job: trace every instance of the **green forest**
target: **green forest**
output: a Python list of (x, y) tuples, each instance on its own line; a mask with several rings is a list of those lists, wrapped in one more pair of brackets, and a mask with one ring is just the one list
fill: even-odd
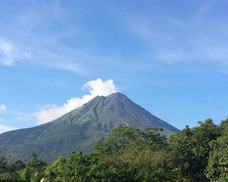
[(209, 181), (216, 182), (228, 182), (228, 119), (222, 121), (219, 125), (215, 125), (211, 119), (208, 119), (204, 122), (199, 122), (199, 126), (191, 128), (187, 126), (180, 132), (171, 135), (167, 138), (159, 133), (163, 129), (157, 128), (145, 127), (144, 130), (122, 124), (116, 128), (112, 129), (107, 139), (103, 141), (98, 141), (94, 146), (94, 151), (88, 154), (82, 152), (72, 153), (68, 158), (60, 157), (52, 163), (46, 161), (40, 160), (38, 155), (33, 153), (29, 162), (25, 163), (21, 161), (7, 162), (2, 153), (0, 160), (0, 179), (28, 180), (34, 182), (120, 182), (164, 182), (168, 181), (183, 182), (205, 182)]

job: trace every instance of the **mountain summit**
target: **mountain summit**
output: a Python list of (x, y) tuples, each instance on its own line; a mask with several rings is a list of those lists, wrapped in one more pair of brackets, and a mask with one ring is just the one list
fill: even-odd
[(93, 144), (97, 141), (105, 139), (112, 128), (124, 123), (128, 125), (135, 126), (139, 128), (143, 128), (146, 126), (159, 127), (164, 129), (164, 134), (168, 135), (179, 131), (179, 130), (158, 118), (138, 105), (133, 102), (123, 94), (117, 92), (106, 97), (102, 96), (97, 96), (85, 104), (81, 107), (76, 109), (61, 117), (48, 123), (31, 128), (12, 131), (7, 132), (0, 135), (0, 151), (10, 159), (22, 160), (26, 161), (31, 158), (31, 153), (37, 153), (40, 158), (51, 161), (55, 160), (59, 156), (68, 156), (74, 151), (83, 151), (88, 152), (92, 151)]

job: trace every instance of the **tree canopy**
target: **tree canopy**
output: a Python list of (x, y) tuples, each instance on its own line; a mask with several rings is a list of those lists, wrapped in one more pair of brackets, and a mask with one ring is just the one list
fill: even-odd
[(146, 127), (141, 130), (135, 127), (122, 124), (112, 130), (111, 131), (108, 138), (102, 141), (98, 141), (94, 146), (94, 152), (87, 154), (81, 152), (73, 153), (68, 158), (60, 157), (54, 162), (48, 165), (46, 161), (39, 160), (37, 154), (33, 154), (31, 160), (26, 164), (21, 161), (17, 161), (10, 163), (5, 160), (4, 156), (0, 155), (0, 179), (21, 179), (33, 181), (52, 182), (75, 182), (73, 181), (85, 182), (89, 181), (94, 182), (123, 182), (156, 182), (165, 181), (176, 182), (199, 181), (206, 182), (210, 181), (215, 182), (224, 182), (228, 181), (228, 119), (221, 122), (220, 126), (215, 125), (211, 119), (208, 119), (204, 122), (199, 122), (199, 126), (192, 128), (188, 126), (181, 131), (166, 138), (166, 136), (160, 134), (161, 129), (157, 128)]

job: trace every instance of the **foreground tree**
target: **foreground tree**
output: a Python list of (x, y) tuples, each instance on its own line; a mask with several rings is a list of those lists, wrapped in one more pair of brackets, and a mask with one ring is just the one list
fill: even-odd
[(211, 181), (215, 182), (216, 181), (220, 182), (224, 182), (228, 181), (228, 135), (220, 137), (217, 140), (210, 143), (212, 150), (211, 150), (208, 162), (207, 172), (207, 176), (210, 180)]
[(0, 155), (0, 174), (8, 172), (9, 168), (9, 167), (6, 161), (4, 156), (2, 155)]
[(67, 180), (67, 178), (65, 178), (65, 167), (66, 159), (62, 157), (59, 157), (56, 161), (51, 164), (45, 171), (45, 180), (48, 181), (57, 182), (61, 181), (63, 182)]
[(166, 137), (159, 133), (160, 129), (149, 127), (145, 127), (145, 129), (141, 130), (135, 127), (129, 126), (123, 124), (118, 127), (113, 129), (110, 133), (109, 138), (104, 141), (97, 142), (94, 146), (95, 151), (97, 152), (100, 159), (106, 161), (108, 165), (113, 166), (119, 169), (125, 169), (124, 174), (128, 177), (127, 181), (167, 181), (171, 178), (166, 167), (166, 153), (167, 141)]
[(109, 136), (106, 140), (95, 143), (94, 148), (97, 153), (104, 154), (111, 154), (120, 152), (126, 149), (137, 150), (143, 150), (147, 149), (155, 151), (161, 150), (167, 146), (167, 140), (165, 136), (160, 134), (159, 131), (162, 131), (162, 129), (149, 127), (147, 125), (143, 131), (137, 128), (132, 126), (128, 126), (124, 124), (120, 124), (117, 128), (112, 129)]
[(188, 180), (191, 181), (209, 181), (206, 176), (206, 172), (205, 170), (207, 166), (210, 149), (209, 142), (215, 140), (220, 135), (219, 128), (213, 123), (211, 119), (207, 119), (204, 123), (199, 121), (200, 126), (190, 129), (188, 126), (179, 133), (171, 136), (169, 140), (169, 165), (172, 170), (173, 175), (176, 179), (176, 181)]
[(222, 136), (221, 136), (215, 140), (210, 142), (210, 145), (211, 149), (208, 161), (207, 172), (207, 176), (210, 180), (211, 181), (225, 182), (228, 181), (228, 119), (227, 119), (223, 121), (222, 122), (219, 127), (222, 134)]
[(96, 151), (87, 155), (82, 152), (75, 153), (67, 158), (69, 159), (60, 158), (46, 169), (44, 179), (47, 181), (76, 181), (85, 182), (89, 181), (93, 182), (97, 181), (112, 182), (119, 181), (123, 182), (136, 181), (167, 181), (167, 172), (165, 166), (166, 159), (164, 150), (167, 145), (167, 141), (166, 138), (158, 133), (159, 129), (154, 129), (150, 127), (147, 127), (142, 131), (134, 127), (124, 125), (120, 125), (119, 127), (112, 130), (109, 138), (104, 141), (97, 142), (94, 147)]
[(121, 175), (121, 169), (119, 169), (107, 164), (104, 160), (99, 159), (97, 154), (96, 153), (84, 154), (83, 152), (80, 152), (76, 153), (72, 154), (74, 155), (69, 156), (67, 160), (61, 157), (55, 162), (50, 166), (46, 169), (45, 173), (44, 180), (48, 182), (76, 182), (74, 181), (86, 182), (90, 181), (93, 182), (102, 181), (106, 182), (117, 181), (129, 181), (127, 176), (128, 175), (124, 174)]
[(47, 167), (47, 163), (45, 161), (41, 160), (38, 159), (38, 155), (36, 153), (32, 153), (32, 158), (30, 162), (28, 162), (27, 166), (34, 172), (32, 173), (41, 172)]
[(20, 179), (20, 176), (18, 172), (17, 171), (24, 169), (25, 165), (23, 162), (19, 161), (17, 161), (13, 163), (9, 164), (5, 159), (3, 155), (0, 155), (0, 179), (11, 179), (13, 180)]

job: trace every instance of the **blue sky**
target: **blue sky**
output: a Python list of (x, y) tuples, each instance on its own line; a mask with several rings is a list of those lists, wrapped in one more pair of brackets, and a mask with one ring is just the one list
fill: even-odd
[[(83, 96), (93, 96), (97, 93), (106, 95), (117, 90), (125, 94), (132, 100), (160, 118), (180, 129), (188, 125), (192, 127), (197, 126), (197, 122), (210, 117), (217, 124), (228, 117), (228, 111), (227, 107), (228, 97), (227, 93), (228, 89), (228, 0), (222, 0), (129, 0), (122, 1), (106, 0), (95, 1), (89, 0), (80, 1), (76, 0), (16, 0), (9, 0), (0, 2), (0, 132), (15, 128), (23, 128), (37, 125), (40, 115), (47, 111), (52, 113), (58, 110), (75, 107), (79, 101), (83, 104)], [(82, 86), (86, 84), (86, 88)]]

